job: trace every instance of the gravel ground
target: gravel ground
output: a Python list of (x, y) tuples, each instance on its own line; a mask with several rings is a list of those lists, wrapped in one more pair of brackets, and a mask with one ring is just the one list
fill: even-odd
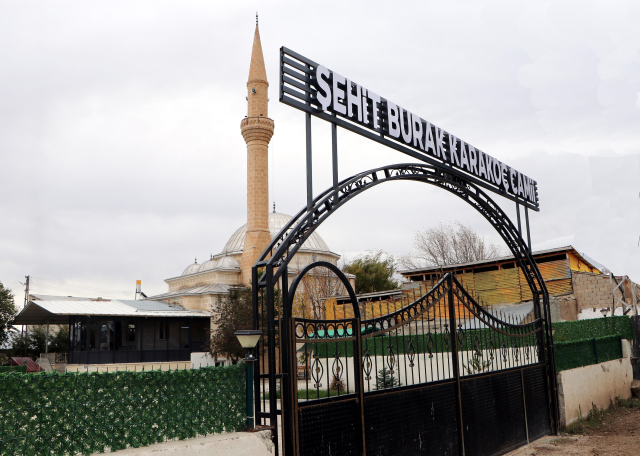
[(640, 409), (621, 409), (608, 419), (607, 423), (595, 429), (586, 430), (583, 435), (548, 436), (512, 452), (507, 456), (552, 455), (605, 455), (609, 456), (636, 455), (640, 456)]

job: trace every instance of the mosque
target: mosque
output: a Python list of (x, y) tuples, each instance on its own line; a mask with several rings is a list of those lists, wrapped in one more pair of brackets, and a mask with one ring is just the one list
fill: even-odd
[[(162, 301), (189, 309), (209, 311), (220, 295), (228, 294), (230, 287), (249, 286), (252, 266), (274, 237), (292, 217), (281, 213), (269, 212), (268, 175), (268, 146), (274, 131), (274, 121), (268, 117), (268, 83), (258, 27), (256, 23), (247, 88), (248, 115), (241, 121), (241, 133), (247, 145), (247, 223), (236, 230), (220, 252), (201, 264), (196, 261), (185, 268), (181, 275), (164, 280), (169, 288), (167, 293), (148, 297), (149, 300)], [(336, 265), (340, 256), (332, 251), (318, 233), (314, 232), (296, 254), (289, 267), (289, 275), (294, 276), (306, 265), (315, 261), (326, 261)]]

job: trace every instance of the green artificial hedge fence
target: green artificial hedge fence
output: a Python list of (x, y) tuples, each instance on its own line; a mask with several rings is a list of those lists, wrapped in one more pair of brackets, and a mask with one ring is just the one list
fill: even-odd
[(182, 439), (215, 433), (236, 431), (244, 428), (246, 410), (245, 366), (213, 367), (190, 370), (104, 373), (40, 373), (34, 374), (0, 373), (0, 455), (72, 455), (111, 451), (132, 447), (140, 447), (172, 439)]
[(620, 335), (613, 335), (604, 337), (589, 339), (566, 342), (559, 342), (554, 344), (556, 367), (557, 372), (565, 370), (604, 362), (616, 359), (622, 358), (622, 344)]
[(628, 316), (615, 316), (613, 317), (599, 318), (586, 320), (570, 321), (554, 323), (551, 325), (555, 331), (554, 338), (554, 343), (574, 341), (617, 335), (624, 339), (633, 340), (634, 336), (633, 322)]
[(27, 373), (27, 367), (28, 366), (25, 365), (21, 366), (0, 366), (0, 373), (9, 372), (16, 372)]
[[(375, 354), (379, 356), (388, 354), (389, 344), (393, 347), (394, 354), (405, 354), (409, 352), (409, 340), (413, 342), (413, 353), (428, 353), (431, 346), (431, 353), (442, 353), (451, 352), (452, 345), (449, 337), (441, 333), (430, 333), (432, 334), (404, 335), (391, 335), (387, 334), (362, 340), (362, 347), (363, 353), (368, 349), (371, 356)], [(527, 345), (532, 347), (536, 345), (536, 334), (523, 337), (509, 337), (501, 334), (491, 329), (480, 329), (478, 330), (466, 330), (459, 333), (459, 343), (460, 350), (476, 350), (474, 349), (489, 350), (493, 345), (493, 349), (498, 350), (503, 342), (510, 348), (515, 342), (521, 347)], [(337, 352), (342, 356), (353, 357), (353, 342), (330, 342), (324, 343), (306, 342), (306, 352), (312, 352), (322, 358), (333, 358)]]

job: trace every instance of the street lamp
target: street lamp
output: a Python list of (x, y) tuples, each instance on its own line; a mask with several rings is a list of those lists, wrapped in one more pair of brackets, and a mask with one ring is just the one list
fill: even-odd
[(253, 364), (256, 360), (252, 352), (262, 335), (262, 331), (258, 330), (237, 330), (234, 334), (237, 338), (240, 344), (246, 351), (246, 355), (243, 360), (246, 365), (246, 414), (247, 428), (254, 428), (253, 397)]
[(606, 318), (608, 310), (608, 308), (601, 308), (601, 310), (600, 311), (603, 316), (604, 317)]

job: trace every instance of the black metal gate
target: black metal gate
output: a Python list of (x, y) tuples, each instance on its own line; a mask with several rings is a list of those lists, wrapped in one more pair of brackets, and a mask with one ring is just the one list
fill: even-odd
[(302, 374), (289, 384), (292, 420), (284, 435), (292, 439), (291, 451), (297, 455), (394, 455), (398, 454), (459, 455), (488, 455), (504, 453), (552, 431), (551, 404), (544, 357), (542, 318), (530, 318), (530, 322), (507, 321), (479, 306), (453, 275), (447, 274), (432, 290), (412, 302), (393, 304), (390, 313), (361, 320), (362, 311), (356, 300), (349, 311), (343, 310), (346, 318), (334, 320), (290, 318), (290, 364), (296, 366), (306, 359)]
[[(558, 406), (548, 291), (520, 230), (479, 186), (451, 174), (439, 166), (423, 164), (397, 164), (367, 171), (343, 180), (321, 194), (289, 221), (254, 265), (252, 275), (255, 329), (264, 330), (257, 352), (259, 362), (255, 374), (256, 423), (271, 426), (277, 451), (288, 455), (333, 454), (449, 454), (500, 454), (556, 429)], [(510, 250), (533, 295), (531, 321), (514, 321), (481, 308), (454, 276), (448, 276), (420, 298), (396, 307), (385, 314), (361, 319), (356, 297), (344, 274), (329, 263), (312, 263), (298, 273), (296, 282), (316, 266), (331, 268), (351, 295), (352, 311), (340, 322), (292, 318), (291, 307), (297, 284), (289, 285), (288, 262), (321, 223), (352, 198), (382, 183), (407, 180), (436, 186), (464, 200), (491, 223)], [(301, 348), (311, 354), (309, 370), (298, 380), (298, 362)], [(339, 366), (345, 381), (344, 391), (330, 389)], [(325, 377), (320, 382), (312, 376), (318, 367)], [(310, 390), (305, 383), (304, 394), (299, 393), (300, 382), (310, 382)]]

